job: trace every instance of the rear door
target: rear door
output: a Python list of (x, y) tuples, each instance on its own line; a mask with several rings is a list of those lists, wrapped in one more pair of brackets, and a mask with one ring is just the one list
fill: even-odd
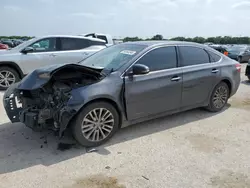
[(102, 49), (106, 48), (105, 44), (104, 42), (88, 40), (88, 39), (79, 38), (69, 37), (61, 37), (59, 43), (59, 52), (56, 54), (61, 63), (65, 64), (76, 63), (97, 52), (101, 50)]
[(157, 114), (168, 111), (173, 110), (180, 108), (181, 97), (182, 81), (182, 69), (177, 67), (177, 60), (176, 49), (173, 45), (168, 47), (163, 47), (157, 48), (149, 52), (136, 62), (138, 64), (142, 64), (148, 66), (150, 70), (149, 74), (143, 75), (134, 75), (132, 79), (126, 76), (125, 79), (125, 92), (126, 104), (128, 119), (131, 120)]
[(183, 109), (184, 108), (201, 104), (205, 103), (209, 98), (210, 94), (214, 87), (218, 82), (220, 78), (220, 74), (221, 70), (220, 66), (218, 62), (221, 58), (220, 56), (212, 52), (207, 51), (202, 48), (191, 46), (180, 46), (178, 47), (180, 54), (180, 65), (183, 69), (183, 84), (181, 105)]
[(85, 49), (91, 46), (91, 45), (89, 42), (89, 40), (85, 39), (66, 37), (60, 37), (59, 44), (59, 52), (55, 55), (57, 55), (60, 62), (61, 63), (65, 64), (76, 63), (80, 61), (86, 57), (90, 55), (90, 54), (85, 52), (84, 49)]

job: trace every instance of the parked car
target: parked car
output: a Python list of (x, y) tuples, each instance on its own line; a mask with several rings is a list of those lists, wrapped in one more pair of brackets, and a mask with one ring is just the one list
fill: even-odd
[(21, 44), (16, 47), (1, 53), (0, 54), (0, 89), (6, 89), (12, 84), (20, 80), (27, 74), (38, 68), (48, 65), (64, 63), (75, 63), (80, 61), (90, 55), (102, 49), (106, 48), (105, 42), (99, 39), (77, 36), (55, 35), (57, 36), (49, 36), (34, 38)]
[(207, 46), (213, 45), (215, 44), (211, 42), (207, 42), (205, 43), (203, 44), (205, 45), (209, 45)]
[(9, 39), (5, 39), (1, 40), (1, 43), (7, 45), (8, 45), (9, 48), (13, 48), (14, 47), (14, 43)]
[(18, 46), (19, 45), (22, 43), (23, 43), (23, 41), (19, 39), (12, 39), (12, 41), (14, 45), (14, 46)]
[(226, 48), (220, 45), (210, 45), (210, 47), (211, 47), (225, 55), (228, 56), (228, 52)]
[(162, 116), (199, 107), (204, 107), (212, 112), (221, 111), (227, 103), (228, 99), (236, 93), (240, 83), (240, 64), (215, 50), (207, 46), (193, 43), (170, 41), (143, 41), (141, 42), (129, 42), (115, 45), (98, 52), (78, 64), (55, 65), (36, 70), (29, 74), (19, 83), (14, 84), (5, 92), (3, 100), (6, 112), (12, 122), (22, 122), (27, 126), (35, 130), (52, 129), (59, 132), (60, 137), (68, 127), (78, 142), (84, 146), (96, 146), (102, 144), (113, 136), (119, 128), (136, 123)]
[(94, 33), (88, 33), (90, 34), (86, 34), (83, 36), (88, 37), (97, 38), (105, 41), (106, 45), (109, 46), (114, 45), (114, 42), (112, 36), (108, 34)]
[(0, 50), (4, 50), (8, 49), (8, 45), (0, 43)]
[(250, 47), (248, 46), (235, 45), (227, 49), (228, 51), (228, 56), (233, 59), (236, 60), (241, 63), (246, 62), (250, 59)]
[(246, 67), (245, 75), (247, 76), (250, 81), (250, 61), (249, 59), (248, 64)]

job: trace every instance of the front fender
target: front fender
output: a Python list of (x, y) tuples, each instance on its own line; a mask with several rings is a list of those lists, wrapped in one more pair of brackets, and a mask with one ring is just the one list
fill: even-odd
[(118, 94), (114, 95), (106, 93), (96, 92), (94, 91), (96, 90), (90, 90), (89, 91), (88, 86), (85, 87), (76, 89), (71, 92), (71, 96), (67, 104), (68, 107), (72, 108), (77, 111), (78, 111), (84, 106), (88, 103), (95, 100), (102, 99), (107, 99), (112, 101), (117, 104), (117, 105), (119, 108), (119, 110), (123, 110), (122, 107), (121, 103), (121, 99), (120, 94), (121, 96), (121, 90), (119, 91), (114, 92)]

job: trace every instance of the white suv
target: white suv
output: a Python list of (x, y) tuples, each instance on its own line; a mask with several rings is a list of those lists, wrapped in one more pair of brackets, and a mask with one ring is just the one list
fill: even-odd
[(104, 40), (94, 38), (78, 36), (54, 35), (55, 36), (50, 36), (34, 38), (28, 41), (23, 43), (16, 47), (9, 50), (5, 50), (0, 52), (0, 89), (7, 89), (11, 84), (16, 82), (23, 78), (27, 74), (38, 68), (48, 65), (55, 64), (63, 64), (76, 63), (82, 60), (88, 56), (107, 47)]

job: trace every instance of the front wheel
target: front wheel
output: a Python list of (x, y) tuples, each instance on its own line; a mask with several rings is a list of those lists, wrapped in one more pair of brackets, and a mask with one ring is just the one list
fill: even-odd
[(98, 146), (102, 144), (111, 138), (119, 128), (119, 115), (117, 111), (114, 107), (114, 106), (109, 103), (105, 102), (95, 102), (88, 105), (84, 108), (82, 110), (78, 116), (77, 117), (74, 125), (73, 126), (73, 134), (76, 140), (82, 145), (87, 147), (91, 147)]
[(229, 89), (228, 85), (224, 82), (221, 82), (215, 87), (210, 98), (209, 104), (206, 109), (212, 112), (216, 112), (220, 111), (224, 108), (228, 101), (229, 95)]
[(2, 66), (4, 67), (0, 67), (0, 90), (6, 90), (10, 85), (15, 83), (21, 80), (20, 79), (20, 78), (18, 74), (14, 69), (7, 66)]

